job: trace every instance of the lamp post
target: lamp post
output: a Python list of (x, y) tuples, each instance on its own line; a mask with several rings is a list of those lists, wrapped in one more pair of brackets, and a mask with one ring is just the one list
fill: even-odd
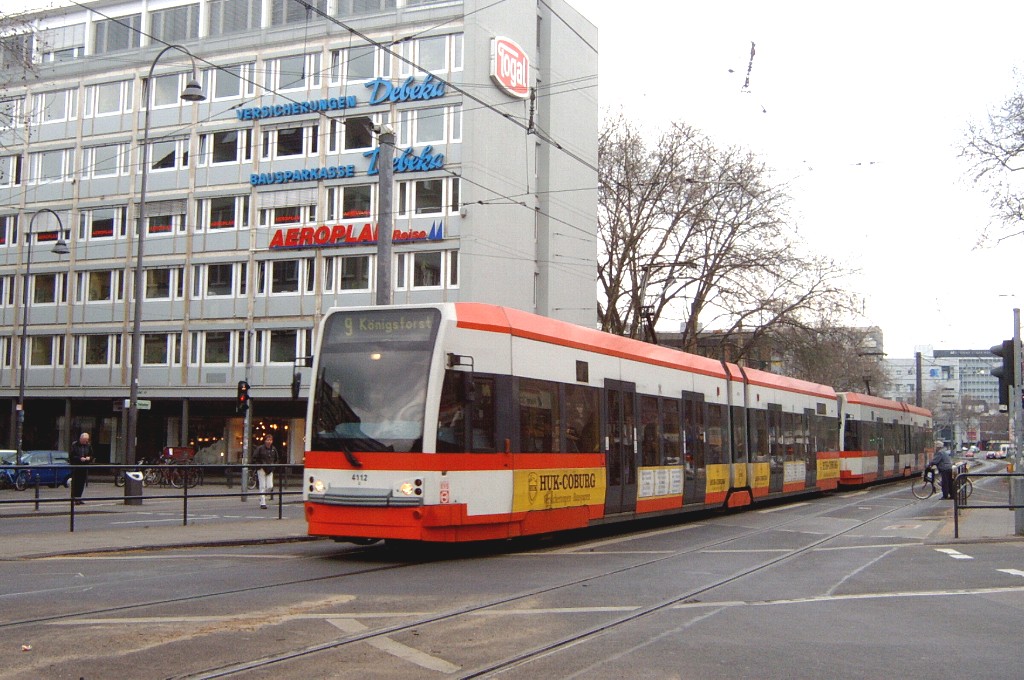
[(27, 368), (27, 332), (29, 313), (28, 304), (29, 298), (28, 291), (31, 279), (32, 243), (33, 225), (37, 217), (45, 212), (54, 216), (58, 224), (58, 239), (51, 252), (61, 256), (68, 254), (70, 250), (63, 238), (63, 225), (58, 214), (50, 209), (44, 208), (35, 212), (30, 219), (28, 227), (25, 233), (26, 263), (22, 288), (22, 323), (19, 354), (20, 367), (19, 390), (16, 419), (16, 427), (17, 431), (16, 440), (16, 464), (20, 466), (22, 457), (25, 411), (25, 399)]
[[(160, 58), (170, 50), (178, 50), (191, 58), (192, 76), (180, 96), (181, 100), (193, 102), (206, 100), (199, 82), (194, 56), (184, 47), (176, 44), (167, 46), (157, 54), (152, 63), (142, 89), (142, 102), (145, 107), (143, 135), (140, 147), (140, 159), (142, 170), (136, 234), (137, 244), (134, 278), (134, 306), (131, 345), (131, 373), (127, 423), (125, 430), (125, 443), (126, 463), (133, 466), (136, 461), (136, 439), (138, 416), (138, 393), (141, 358), (141, 326), (144, 277), (143, 261), (145, 236), (147, 231), (146, 218), (146, 195), (150, 162), (148, 144), (150, 121), (150, 91), (155, 68)], [(126, 495), (129, 490), (126, 484)]]

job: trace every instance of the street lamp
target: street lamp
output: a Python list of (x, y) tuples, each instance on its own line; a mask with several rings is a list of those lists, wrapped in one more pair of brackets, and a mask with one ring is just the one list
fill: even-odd
[[(184, 47), (176, 44), (167, 46), (156, 55), (149, 70), (148, 78), (143, 82), (142, 101), (145, 108), (143, 134), (140, 150), (142, 169), (139, 205), (136, 231), (137, 247), (134, 280), (134, 306), (131, 348), (131, 367), (130, 390), (125, 438), (126, 465), (134, 465), (136, 461), (136, 439), (138, 415), (138, 388), (141, 359), (141, 326), (144, 277), (143, 261), (146, 230), (146, 195), (150, 163), (148, 144), (150, 124), (150, 91), (156, 65), (160, 58), (170, 50), (177, 50), (190, 57), (193, 75), (180, 95), (181, 100), (193, 102), (206, 100), (199, 80), (194, 56)], [(126, 484), (126, 495), (129, 490)]]
[(32, 241), (33, 225), (37, 217), (44, 212), (49, 213), (56, 218), (58, 225), (58, 238), (51, 251), (60, 256), (67, 255), (70, 251), (67, 244), (63, 239), (63, 225), (58, 214), (50, 209), (44, 208), (35, 212), (30, 219), (25, 235), (26, 261), (22, 289), (22, 323), (19, 356), (20, 365), (19, 396), (17, 407), (16, 427), (17, 429), (16, 464), (20, 466), (23, 450), (23, 440), (25, 413), (26, 372), (28, 363), (26, 355), (27, 351), (27, 331), (29, 314), (28, 301), (28, 291), (31, 279)]

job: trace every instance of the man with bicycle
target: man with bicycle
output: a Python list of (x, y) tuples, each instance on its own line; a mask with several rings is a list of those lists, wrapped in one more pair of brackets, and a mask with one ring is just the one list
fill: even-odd
[(953, 467), (952, 460), (950, 454), (943, 446), (936, 450), (935, 454), (928, 465), (936, 467), (941, 477), (942, 499), (950, 499), (954, 498), (953, 477), (952, 473)]

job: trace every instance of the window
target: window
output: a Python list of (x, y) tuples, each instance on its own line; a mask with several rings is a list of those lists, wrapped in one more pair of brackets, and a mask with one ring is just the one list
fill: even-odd
[(256, 30), (261, 27), (261, 18), (262, 0), (209, 0), (208, 6), (209, 14), (208, 35), (212, 37)]
[(307, 126), (297, 126), (265, 130), (262, 133), (262, 160), (312, 155), (316, 155), (318, 150), (319, 126), (315, 124)]
[(113, 272), (109, 271), (93, 271), (87, 273), (87, 301), (91, 302), (102, 301), (109, 301), (113, 299)]
[[(308, 11), (304, 3), (297, 3), (292, 0), (271, 0), (271, 9), (270, 26), (279, 26), (304, 22), (322, 20), (322, 16), (311, 9)], [(322, 12), (326, 11), (327, 0), (309, 0), (308, 4)]]
[(48, 151), (31, 154), (30, 161), (34, 170), (34, 178), (38, 184), (62, 181), (73, 173), (74, 149), (57, 149)]
[(147, 269), (145, 272), (145, 292), (144, 299), (162, 299), (167, 300), (171, 299), (173, 281), (175, 272), (181, 270), (176, 270), (172, 268), (161, 268), (159, 269)]
[(116, 236), (125, 236), (126, 214), (126, 207), (116, 208), (97, 208), (82, 211), (80, 220), (79, 239), (85, 239), (112, 238)]
[[(0, 218), (0, 246), (4, 246), (16, 243), (18, 234), (17, 229), (17, 215), (2, 215)], [(2, 289), (0, 289), (0, 298), (2, 298)], [(2, 299), (0, 299), (0, 305), (2, 305)]]
[(224, 296), (228, 296), (232, 295), (233, 287), (233, 278), (234, 264), (211, 264), (206, 266), (206, 286), (205, 293), (206, 297)]
[(565, 389), (566, 405), (566, 420), (565, 424), (566, 444), (566, 451), (572, 453), (580, 452), (587, 453), (600, 451), (600, 430), (599, 391), (593, 388), (576, 385), (567, 385)]
[(8, 155), (6, 156), (0, 156), (0, 186), (5, 187), (11, 187), (20, 185), (22, 181), (22, 155)]
[(202, 164), (236, 163), (240, 159), (251, 160), (251, 130), (230, 130), (202, 135), (200, 139), (200, 156)]
[(141, 13), (117, 18), (98, 21), (94, 23), (94, 54), (100, 54), (140, 47), (141, 25)]
[(149, 146), (151, 169), (155, 171), (188, 167), (188, 139), (180, 140), (167, 140), (151, 142)]
[(149, 11), (151, 43), (173, 44), (198, 38), (199, 34), (199, 3), (181, 6), (161, 10)]
[[(401, 45), (401, 53), (409, 62), (403, 61), (400, 70), (403, 77), (424, 71), (435, 73), (441, 73), (451, 70), (461, 70), (463, 66), (463, 48), (464, 40), (462, 34), (426, 37), (407, 42)], [(407, 6), (415, 3), (406, 2)], [(416, 65), (415, 69), (412, 64)]]
[(36, 107), (35, 118), (40, 123), (60, 122), (77, 118), (77, 99), (78, 91), (68, 89), (42, 93), (35, 96)]
[(169, 356), (168, 347), (168, 340), (170, 336), (163, 334), (143, 334), (142, 360), (144, 365), (167, 365)]
[(520, 427), (520, 450), (527, 453), (532, 452), (542, 453), (559, 451), (560, 426), (557, 383), (528, 379), (521, 379), (517, 397)]
[(85, 148), (83, 176), (90, 178), (111, 177), (125, 175), (125, 160), (127, 152), (127, 145), (123, 144), (108, 145), (89, 147)]
[[(327, 190), (327, 211), (326, 220), (364, 220), (372, 215), (372, 197), (374, 193), (374, 185), (348, 185)], [(340, 214), (337, 210), (340, 205)]]
[(389, 62), (385, 53), (381, 53), (381, 68), (377, 69), (377, 60), (378, 50), (372, 45), (366, 45), (349, 48), (345, 50), (334, 50), (331, 54), (331, 61), (330, 78), (332, 84), (338, 84), (370, 80), (376, 77), (379, 69), (381, 77), (390, 77)]
[[(443, 179), (439, 178), (398, 182), (397, 214), (406, 215), (441, 214), (447, 210), (451, 213), (458, 213), (459, 178)], [(448, 193), (447, 202), (445, 195), (446, 189)]]
[(85, 344), (85, 359), (84, 363), (87, 365), (109, 365), (110, 361), (110, 337), (106, 335), (87, 335), (83, 337)]
[(445, 138), (445, 107), (432, 107), (416, 111), (416, 130), (415, 143), (419, 145), (442, 142)]
[(339, 290), (358, 290), (365, 291), (370, 289), (370, 258), (367, 254), (357, 256), (342, 256), (337, 258), (340, 279), (338, 284)]
[(147, 233), (155, 235), (162, 234), (169, 234), (185, 231), (186, 226), (184, 213), (180, 213), (170, 212), (165, 209), (156, 209), (147, 212), (146, 220), (147, 226)]
[(316, 205), (293, 205), (267, 209), (261, 209), (260, 214), (260, 226), (294, 226), (302, 223), (315, 222), (317, 218)]
[(296, 330), (270, 330), (270, 341), (269, 362), (274, 363), (281, 363), (294, 364), (297, 354), (297, 342), (298, 334)]
[(396, 5), (396, 0), (337, 0), (335, 7), (335, 16), (340, 18), (348, 16), (352, 16), (372, 13), (395, 9)]
[(37, 48), (44, 63), (69, 61), (84, 56), (85, 36), (85, 24), (81, 23), (44, 30), (38, 35)]
[(182, 102), (180, 96), (184, 88), (184, 80), (185, 74), (169, 74), (171, 75), (155, 76), (149, 87), (150, 93), (150, 105), (154, 108), (174, 106), (179, 106)]
[[(288, 56), (270, 60), (265, 63), (264, 87), (270, 91), (278, 90), (283, 91), (315, 88), (319, 88), (321, 83), (321, 54), (316, 53), (307, 55), (301, 54)], [(300, 5), (289, 0), (292, 5)]]
[(271, 294), (292, 293), (297, 293), (299, 288), (299, 260), (278, 260), (271, 262), (272, 271), (271, 278)]
[(210, 230), (231, 229), (238, 227), (248, 227), (249, 201), (249, 196), (227, 196), (204, 199), (197, 202), (198, 209), (197, 230), (206, 229)]
[(421, 252), (413, 253), (413, 288), (440, 288), (442, 284), (442, 254), (439, 250), (432, 252)]
[(226, 364), (230, 363), (230, 343), (231, 333), (226, 331), (207, 331), (203, 334), (204, 338), (204, 362), (207, 364)]
[(6, 129), (19, 126), (21, 122), (21, 117), (22, 103), (25, 98), (12, 98), (0, 99), (0, 129)]
[(210, 89), (214, 100), (230, 99), (253, 94), (254, 88), (252, 77), (253, 63), (246, 63), (222, 67), (211, 71), (213, 83)]
[(63, 365), (63, 351), (64, 341), (63, 336), (59, 337), (51, 336), (34, 336), (30, 338), (31, 344), (29, 359), (30, 366), (46, 366)]
[(447, 70), (447, 56), (446, 52), (448, 36), (438, 36), (436, 37), (422, 38), (416, 41), (417, 53), (415, 61), (418, 67), (422, 70), (430, 72), (441, 72)]
[(99, 116), (117, 114), (130, 111), (132, 106), (133, 86), (132, 80), (98, 84), (88, 87), (86, 91), (86, 115)]

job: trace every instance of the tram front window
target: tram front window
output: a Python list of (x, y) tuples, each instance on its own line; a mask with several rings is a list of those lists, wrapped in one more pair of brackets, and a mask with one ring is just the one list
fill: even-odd
[(335, 313), (327, 321), (318, 359), (318, 373), (314, 386), (312, 450), (353, 452), (364, 451), (385, 451), (408, 452), (422, 450), (426, 391), (430, 362), (440, 314), (436, 309), (417, 310), (371, 310)]

